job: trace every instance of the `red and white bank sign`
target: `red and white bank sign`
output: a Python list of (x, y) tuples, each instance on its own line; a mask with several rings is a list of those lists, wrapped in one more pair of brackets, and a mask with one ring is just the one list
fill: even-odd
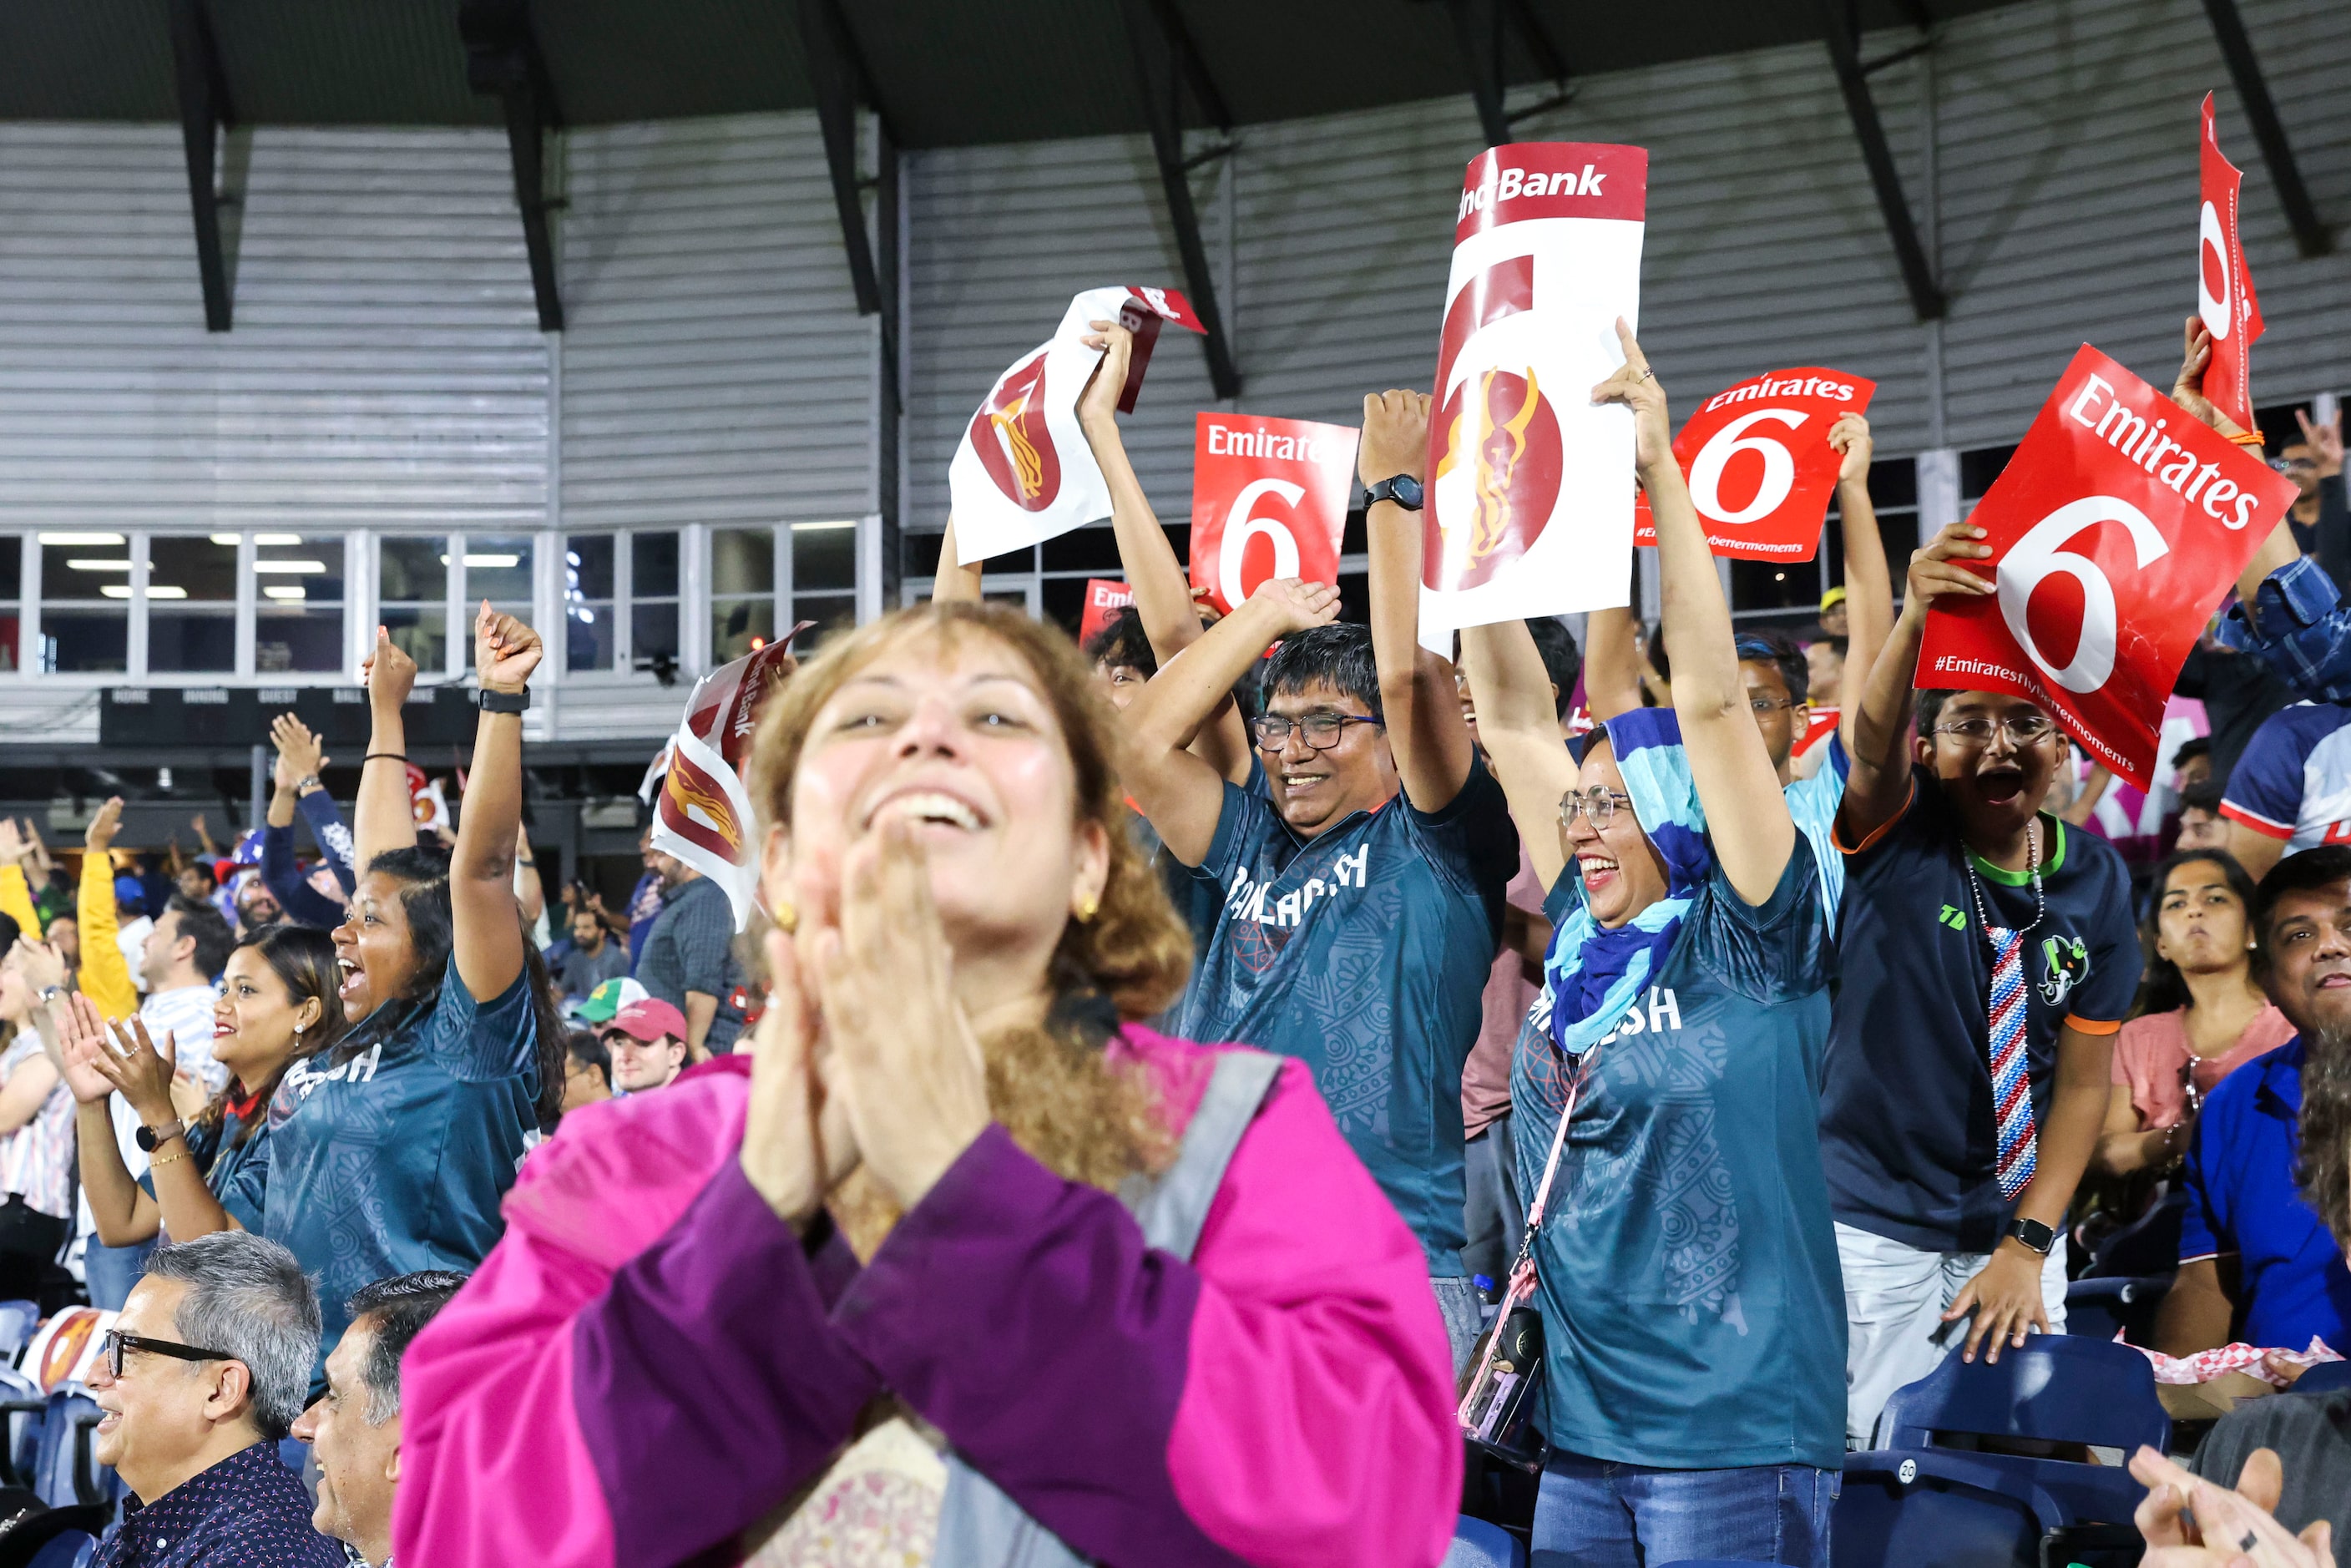
[(2241, 241), (2239, 225), (2240, 172), (2221, 153), (2217, 144), (2213, 97), (2208, 93), (2201, 109), (2198, 310), (2213, 340), (2204, 382), (2205, 395), (2227, 416), (2247, 431), (2256, 427), (2250, 390), (2250, 348), (2265, 329)]
[(2291, 483), (2179, 409), (2167, 397), (2087, 344), (2075, 356), (2004, 470), (1968, 519), (1986, 531), (1991, 569), (1998, 593), (1963, 602), (1941, 597), (1928, 615), (1917, 680), (1919, 686), (2007, 691), (2049, 708), (2095, 758), (2141, 789), (2149, 789), (2165, 703), (2190, 647), (2256, 548), (2297, 494)]
[[(1802, 561), (1814, 558), (1843, 456), (1827, 444), (1828, 431), (1844, 413), (1865, 412), (1876, 384), (1866, 378), (1818, 367), (1797, 367), (1750, 378), (1707, 399), (1686, 423), (1672, 444), (1714, 555), (1739, 559)], [(1646, 496), (1636, 503), (1635, 544), (1653, 547), (1657, 542)]]
[(1646, 150), (1610, 144), (1517, 143), (1489, 150), (1467, 166), (1439, 348), (1428, 455), (1420, 641), (1446, 653), (1458, 627), (1625, 604), (1629, 593), (1634, 491), (1633, 428), (1629, 409), (1590, 405), (1589, 391), (1624, 362), (1614, 323), (1620, 317), (1637, 329), (1639, 267), (1646, 213)]
[(1089, 645), (1094, 637), (1108, 627), (1119, 611), (1132, 604), (1134, 600), (1131, 587), (1122, 580), (1088, 579), (1078, 641), (1081, 648)]
[(1206, 590), (1219, 613), (1228, 613), (1269, 578), (1294, 577), (1334, 586), (1345, 517), (1353, 492), (1359, 433), (1354, 428), (1301, 421), (1201, 413), (1196, 419), (1189, 573), (1192, 585)]
[(1161, 321), (1197, 332), (1204, 329), (1184, 295), (1172, 289), (1123, 287), (1091, 289), (1075, 296), (1051, 339), (1018, 360), (996, 382), (974, 415), (950, 465), (950, 490), (961, 565), (1043, 541), (1110, 514), (1109, 492), (1078, 423), (1077, 402), (1100, 362), (1102, 352), (1082, 343), (1094, 320), (1121, 320), (1135, 332), (1135, 342), (1119, 406), (1130, 412)]
[(730, 899), (737, 932), (746, 928), (757, 902), (759, 868), (755, 811), (744, 777), (752, 737), (764, 703), (796, 666), (790, 643), (814, 622), (801, 622), (783, 637), (699, 679), (669, 748), (669, 764), (654, 808), (653, 847), (681, 860), (722, 886)]

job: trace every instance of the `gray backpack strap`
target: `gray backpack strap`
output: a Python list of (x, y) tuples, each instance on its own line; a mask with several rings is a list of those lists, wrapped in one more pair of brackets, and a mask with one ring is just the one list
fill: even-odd
[(1254, 1050), (1229, 1050), (1217, 1054), (1208, 1084), (1182, 1137), (1177, 1155), (1167, 1170), (1140, 1192), (1126, 1197), (1150, 1245), (1188, 1261), (1230, 1160), (1278, 1076), (1283, 1058)]
[[(1280, 1072), (1282, 1058), (1249, 1049), (1219, 1052), (1207, 1086), (1185, 1132), (1175, 1162), (1155, 1181), (1134, 1184), (1121, 1196), (1138, 1219), (1147, 1244), (1188, 1261), (1230, 1160)], [(1024, 1511), (1016, 1501), (951, 1450), (943, 1456), (949, 1474), (931, 1568), (1090, 1568), (1086, 1561)]]

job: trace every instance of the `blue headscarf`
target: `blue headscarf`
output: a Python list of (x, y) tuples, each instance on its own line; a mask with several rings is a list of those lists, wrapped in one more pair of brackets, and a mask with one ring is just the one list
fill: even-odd
[(1675, 715), (1669, 708), (1636, 708), (1607, 721), (1600, 732), (1611, 746), (1636, 820), (1666, 863), (1668, 892), (1619, 928), (1604, 928), (1591, 914), (1577, 864), (1571, 859), (1564, 872), (1575, 887), (1575, 905), (1555, 931), (1544, 965), (1552, 1037), (1562, 1052), (1577, 1057), (1614, 1029), (1667, 959), (1690, 902), (1713, 867), (1703, 815)]

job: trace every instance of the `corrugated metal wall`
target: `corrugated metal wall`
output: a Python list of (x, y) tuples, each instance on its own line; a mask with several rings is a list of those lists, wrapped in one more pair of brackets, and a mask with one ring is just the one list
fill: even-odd
[(567, 139), (568, 197), (561, 244), (567, 327), (562, 344), (561, 511), (569, 526), (751, 522), (857, 517), (875, 509), (874, 374), (877, 319), (858, 318), (814, 114), (789, 114), (639, 125), (575, 132)]
[[(2179, 320), (2192, 307), (2197, 97), (2219, 88), (2223, 142), (2247, 169), (2247, 233), (2272, 332), (2256, 354), (2257, 387), (2265, 402), (2351, 383), (2351, 267), (2297, 258), (2197, 0), (2047, 0), (1949, 24), (1931, 57), (1881, 70), (1871, 81), (1915, 211), (1940, 246), (1952, 311), (1939, 329), (1915, 319), (1823, 47), (1777, 48), (1589, 79), (1568, 107), (1520, 122), (1526, 139), (1635, 141), (1653, 151), (1644, 275), (1645, 345), (1683, 400), (1780, 363), (1823, 362), (1871, 375), (1882, 384), (1871, 415), (1886, 453), (2015, 441), (2074, 345), (2088, 338), (2168, 386)], [(1236, 157), (1203, 168), (1194, 183), (1250, 412), (1353, 422), (1364, 390), (1426, 383), (1450, 246), (1447, 218), (1479, 135), (1466, 99), (1244, 129)], [(1137, 137), (925, 152), (910, 172), (912, 393), (907, 444), (910, 528), (937, 528), (946, 515), (946, 466), (969, 413), (995, 374), (1050, 330), (1071, 291), (1096, 284), (1182, 279), (1146, 142)], [(2247, 0), (2243, 9), (2320, 209), (2339, 225), (2351, 209), (2351, 101), (2339, 66), (2351, 48), (2351, 9), (2326, 0)], [(1164, 517), (1187, 510), (1192, 410), (1211, 405), (1197, 349), (1168, 339), (1128, 434), (1140, 472)], [(1891, 33), (1868, 41), (1873, 57), (1916, 41)], [(1931, 377), (1938, 331), (1945, 371)]]
[(205, 332), (180, 137), (175, 127), (0, 124), (0, 527), (189, 527), (531, 526), (545, 515), (549, 427), (548, 352), (536, 326), (504, 137), (478, 131), (260, 130), (252, 138), (236, 271), (235, 331)]

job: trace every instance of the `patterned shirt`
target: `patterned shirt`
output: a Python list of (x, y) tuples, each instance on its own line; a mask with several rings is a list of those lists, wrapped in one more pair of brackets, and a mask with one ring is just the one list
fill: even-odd
[[(34, 1117), (13, 1133), (0, 1139), (0, 1192), (19, 1195), (33, 1210), (57, 1218), (69, 1218), (73, 1213), (75, 1144), (73, 1099), (61, 1078)], [(0, 1084), (12, 1078), (23, 1064), (43, 1053), (42, 1037), (26, 1028), (0, 1057)]]
[(298, 1478), (278, 1459), (274, 1444), (258, 1441), (179, 1485), (151, 1503), (127, 1499), (122, 1524), (101, 1542), (91, 1568), (346, 1568), (342, 1545), (311, 1528), (312, 1501)]
[(652, 995), (686, 1012), (687, 991), (716, 997), (718, 1005), (703, 1043), (714, 1054), (727, 1053), (743, 1027), (743, 1014), (731, 998), (747, 977), (733, 951), (736, 928), (732, 904), (724, 888), (707, 877), (699, 877), (670, 892), (636, 962), (635, 977)]
[(2232, 607), (2218, 627), (2219, 641), (2230, 648), (2257, 655), (2282, 679), (2305, 698), (2326, 703), (2351, 702), (2351, 608), (2341, 608), (2338, 587), (2314, 558), (2306, 555), (2270, 574), (2256, 589), (2257, 624), (2249, 621), (2242, 604)]

